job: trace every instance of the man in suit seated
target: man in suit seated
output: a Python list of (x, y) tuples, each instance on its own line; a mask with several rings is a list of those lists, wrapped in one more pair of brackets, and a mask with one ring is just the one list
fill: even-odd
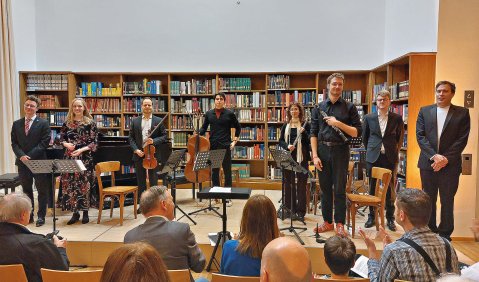
[(261, 262), (261, 271), (260, 282), (312, 282), (312, 273), (311, 262), (308, 253), (305, 248), (296, 241), (290, 238), (284, 237), (280, 237), (270, 241), (263, 251)]
[(1, 248), (0, 265), (23, 264), (28, 281), (42, 281), (40, 269), (44, 268), (56, 270), (68, 270), (69, 263), (66, 252), (66, 240), (60, 240), (57, 236), (53, 235), (53, 241), (48, 239), (43, 235), (32, 233), (26, 226), (29, 222), (31, 211), (31, 201), (29, 197), (22, 193), (13, 193), (0, 197), (0, 242)]
[(166, 265), (169, 270), (186, 269), (191, 269), (196, 272), (201, 272), (205, 265), (205, 257), (198, 245), (192, 232), (188, 224), (180, 222), (174, 221), (174, 210), (175, 206), (172, 196), (165, 186), (153, 186), (141, 195), (140, 203), (142, 212), (146, 219), (144, 223), (127, 232), (124, 238), (124, 243), (131, 243), (141, 241), (147, 242), (157, 249)]

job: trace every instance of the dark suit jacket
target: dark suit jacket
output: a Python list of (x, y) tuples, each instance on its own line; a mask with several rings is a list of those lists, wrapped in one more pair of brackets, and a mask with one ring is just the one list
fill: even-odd
[(162, 217), (154, 216), (146, 219), (145, 223), (127, 232), (124, 238), (124, 243), (131, 243), (140, 241), (144, 241), (150, 244), (158, 250), (165, 264), (169, 270), (182, 269), (191, 269), (196, 272), (201, 272), (205, 265), (206, 260), (201, 250), (197, 244), (194, 235), (190, 229), (189, 225), (185, 223), (174, 221), (170, 221)]
[(387, 158), (391, 164), (395, 164), (398, 160), (398, 144), (402, 136), (404, 128), (403, 120), (401, 116), (392, 112), (388, 112), (388, 119), (384, 135), (384, 138), (381, 133), (378, 116), (378, 113), (371, 113), (364, 116), (363, 121), (363, 129), (362, 138), (366, 151), (366, 161), (370, 163), (376, 162), (380, 155), (381, 145), (384, 144), (385, 152)]
[[(311, 159), (310, 156), (311, 149), (310, 140), (310, 135), (309, 135), (311, 128), (310, 123), (306, 123), (305, 127), (305, 131), (302, 132), (301, 142), (302, 147), (303, 161), (308, 161)], [(285, 137), (285, 132), (287, 124), (288, 123), (286, 123), (282, 126), (280, 135), (279, 144), (284, 150), (289, 151), (288, 148), (288, 142), (286, 142)]]
[(448, 160), (448, 166), (455, 166), (462, 167), (461, 154), (467, 144), (470, 128), (470, 117), (468, 109), (460, 106), (451, 105), (447, 115), (441, 136), (439, 147), (438, 147), (437, 124), (437, 104), (426, 106), (420, 109), (416, 125), (416, 136), (421, 151), (418, 162), (418, 167), (421, 169), (432, 170), (430, 158), (437, 154), (444, 155)]
[(42, 235), (33, 233), (23, 226), (14, 223), (0, 222), (0, 244), (1, 246), (0, 265), (17, 264), (22, 264), (29, 282), (42, 281), (40, 269), (43, 268), (68, 271), (68, 261), (65, 249), (56, 247), (53, 243)]
[(11, 142), (12, 148), (16, 156), (15, 165), (21, 164), (20, 157), (27, 155), (33, 160), (46, 159), (46, 149), (48, 148), (51, 136), (51, 132), (49, 124), (46, 120), (42, 119), (37, 116), (34, 120), (29, 130), (28, 136), (25, 135), (25, 117), (13, 122), (11, 133)]
[[(141, 120), (142, 122), (142, 115), (132, 120), (131, 126), (129, 134), (129, 142), (133, 152), (138, 149), (143, 150)], [(159, 144), (167, 141), (167, 134), (166, 129), (164, 123), (152, 134), (151, 138), (153, 139), (154, 145), (157, 148)], [(162, 119), (156, 116), (152, 116), (151, 129), (152, 130), (160, 123)], [(133, 161), (137, 161), (141, 159), (135, 152), (133, 155)], [(156, 149), (155, 156), (160, 161), (160, 150)]]

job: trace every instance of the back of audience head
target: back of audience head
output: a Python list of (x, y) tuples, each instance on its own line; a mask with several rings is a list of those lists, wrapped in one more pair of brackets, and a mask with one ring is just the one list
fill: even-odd
[(31, 209), (31, 201), (26, 194), (19, 192), (15, 192), (0, 197), (0, 222), (4, 222), (17, 223), (27, 225), (29, 221), (30, 217)]
[(137, 242), (139, 243), (127, 244), (117, 249), (111, 253), (106, 262), (101, 277), (101, 282), (126, 282), (135, 281), (139, 282), (160, 281), (170, 282), (170, 280), (167, 269), (159, 253), (149, 244), (142, 242)]
[(327, 239), (324, 246), (324, 255), (326, 263), (334, 275), (342, 276), (346, 276), (349, 274), (349, 270), (354, 266), (356, 253), (356, 249), (355, 245), (352, 240), (347, 237), (337, 236), (337, 235)]
[(161, 215), (166, 217), (170, 220), (174, 220), (174, 204), (170, 193), (166, 186), (152, 186), (151, 188), (143, 192), (141, 196), (140, 203), (142, 214), (147, 217), (154, 215)]
[(443, 276), (442, 276), (438, 279), (435, 281), (440, 282), (472, 282), (474, 281), (467, 278), (463, 278), (460, 276), (456, 274), (447, 274)]
[(277, 223), (277, 217), (274, 205), (268, 197), (264, 195), (254, 195), (247, 200), (243, 210), (240, 227), (238, 251), (243, 254), (247, 254), (256, 258), (260, 258), (264, 249), (268, 243), (279, 236), (279, 229)]
[(261, 274), (260, 281), (265, 282), (308, 282), (312, 281), (312, 275), (311, 262), (308, 253), (304, 247), (295, 240), (285, 237), (279, 237), (270, 242), (265, 248), (262, 255), (261, 264)]
[(423, 191), (419, 189), (409, 188), (400, 190), (397, 195), (396, 202), (397, 207), (396, 212), (396, 219), (400, 225), (401, 223), (401, 213), (404, 213), (407, 217), (412, 226), (419, 228), (427, 226), (429, 221), (430, 215), (431, 205), (431, 201), (429, 196)]

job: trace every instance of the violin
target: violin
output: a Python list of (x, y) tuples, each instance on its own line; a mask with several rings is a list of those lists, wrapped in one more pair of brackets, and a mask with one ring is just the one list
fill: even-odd
[[(193, 183), (200, 183), (211, 180), (209, 169), (205, 169), (197, 171), (193, 171), (194, 164), (196, 156), (199, 152), (208, 151), (210, 147), (210, 143), (208, 139), (204, 137), (199, 135), (199, 121), (202, 115), (199, 109), (195, 114), (196, 120), (196, 125), (194, 134), (188, 138), (187, 147), (187, 160), (184, 173), (187, 180)], [(191, 113), (189, 113), (190, 117), (193, 123), (193, 118)]]
[[(152, 144), (148, 144), (143, 147), (144, 158), (143, 159), (142, 163), (143, 167), (146, 171), (146, 179), (147, 189), (151, 188), (150, 187), (149, 178), (149, 171), (150, 169), (154, 169), (158, 166), (158, 162), (156, 158), (155, 159), (156, 147)], [(166, 118), (165, 116), (149, 134), (146, 139), (150, 138), (152, 135), (160, 126)]]

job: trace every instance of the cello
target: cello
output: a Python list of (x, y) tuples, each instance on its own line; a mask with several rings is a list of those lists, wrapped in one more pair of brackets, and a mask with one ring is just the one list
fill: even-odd
[(184, 173), (187, 180), (193, 183), (201, 183), (207, 181), (211, 179), (210, 172), (206, 169), (195, 171), (193, 170), (195, 159), (198, 152), (208, 151), (210, 147), (210, 141), (205, 137), (199, 135), (199, 120), (202, 115), (199, 108), (195, 113), (194, 117), (196, 117), (196, 128), (194, 125), (194, 121), (192, 113), (188, 113), (190, 117), (195, 131), (194, 131), (193, 135), (188, 138), (187, 147), (187, 160)]

